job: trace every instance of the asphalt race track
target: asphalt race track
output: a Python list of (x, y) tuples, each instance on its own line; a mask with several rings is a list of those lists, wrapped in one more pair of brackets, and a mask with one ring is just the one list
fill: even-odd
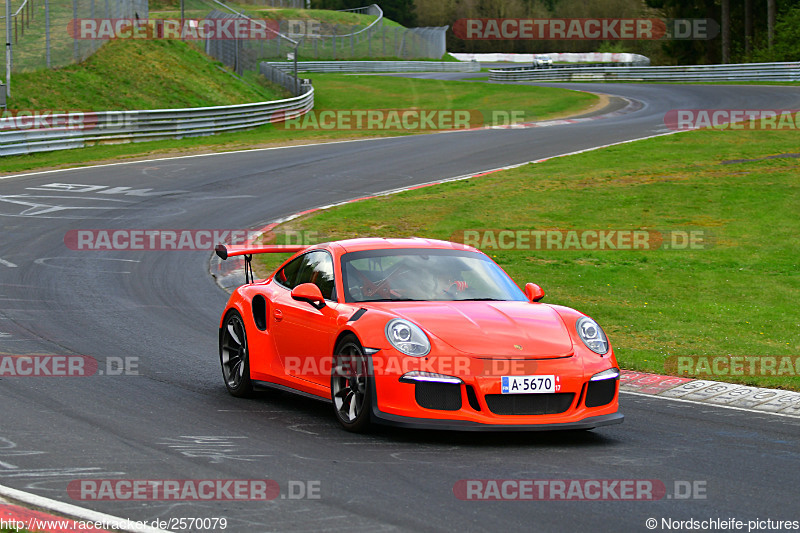
[[(365, 437), (340, 430), (327, 404), (279, 392), (265, 392), (250, 401), (229, 397), (222, 382), (217, 350), (217, 324), (227, 296), (208, 274), (209, 252), (90, 252), (69, 250), (64, 235), (71, 229), (159, 228), (164, 229), (249, 228), (305, 209), (388, 190), (665, 132), (664, 113), (674, 108), (797, 109), (800, 105), (797, 87), (570, 84), (564, 86), (622, 96), (645, 104), (639, 110), (615, 117), (546, 128), (460, 132), (193, 157), (0, 178), (0, 352), (7, 354), (81, 354), (96, 359), (103, 374), (86, 377), (0, 377), (0, 484), (134, 520), (179, 517), (226, 517), (229, 531), (644, 531), (647, 518), (797, 520), (800, 420), (622, 394), (625, 424), (583, 432), (477, 434), (379, 429)], [(83, 479), (270, 479), (278, 482), (283, 496), (269, 502), (79, 501), (67, 495), (68, 483)], [(665, 486), (667, 495), (655, 501), (460, 501), (452, 491), (459, 479), (573, 479), (654, 480)], [(120, 361), (135, 365), (139, 375), (117, 375)], [(296, 498), (303, 488), (315, 497)]]

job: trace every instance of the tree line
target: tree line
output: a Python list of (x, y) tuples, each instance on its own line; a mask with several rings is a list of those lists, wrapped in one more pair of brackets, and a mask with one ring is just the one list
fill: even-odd
[[(550, 52), (593, 52), (602, 51), (638, 53), (650, 57), (653, 64), (709, 64), (731, 62), (777, 61), (796, 61), (800, 59), (800, 0), (376, 0), (388, 18), (409, 27), (420, 26), (450, 26), (447, 36), (447, 49), (451, 52), (545, 53)], [(595, 41), (571, 40), (464, 40), (451, 30), (457, 20), (472, 18), (656, 18), (664, 20), (683, 19), (711, 19), (720, 30), (713, 39), (678, 39)], [(349, 9), (369, 4), (369, 0), (311, 0), (311, 7), (326, 9)]]

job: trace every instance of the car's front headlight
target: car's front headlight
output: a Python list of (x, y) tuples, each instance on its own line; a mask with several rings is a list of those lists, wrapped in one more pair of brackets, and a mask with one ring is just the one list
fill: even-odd
[(607, 380), (618, 379), (620, 375), (620, 372), (618, 368), (614, 367), (598, 373), (594, 374), (590, 379), (590, 381), (602, 381)]
[(588, 317), (581, 317), (576, 323), (576, 329), (579, 336), (583, 342), (589, 349), (598, 354), (603, 355), (607, 353), (609, 349), (609, 343), (605, 334), (600, 326), (592, 319)]
[(416, 325), (404, 319), (392, 319), (386, 324), (385, 332), (387, 340), (398, 350), (404, 354), (417, 357), (421, 357), (426, 355), (430, 352), (431, 346), (429, 340), (423, 331)]

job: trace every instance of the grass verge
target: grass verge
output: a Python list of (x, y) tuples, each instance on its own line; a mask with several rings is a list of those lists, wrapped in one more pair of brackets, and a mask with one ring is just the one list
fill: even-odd
[[(275, 229), (278, 235), (288, 230), (317, 232), (320, 240), (365, 236), (424, 236), (455, 241), (465, 230), (624, 229), (703, 231), (713, 246), (696, 249), (610, 250), (484, 249), (521, 285), (532, 280), (548, 292), (545, 301), (577, 308), (598, 320), (612, 340), (622, 368), (659, 373), (675, 373), (668, 360), (677, 356), (791, 356), (796, 362), (800, 351), (800, 325), (796, 309), (800, 294), (800, 236), (797, 219), (800, 203), (796, 133), (792, 131), (696, 131), (651, 139), (530, 165), (486, 176), (344, 205), (298, 219)], [(742, 376), (693, 376), (760, 386), (800, 390), (800, 378), (795, 367), (794, 374)], [(271, 254), (258, 267), (262, 274), (282, 259)]]
[(9, 103), (11, 109), (24, 110), (28, 109), (91, 110), (95, 111), (197, 107), (243, 103), (276, 99), (286, 96), (282, 89), (272, 89), (256, 82), (254, 77), (247, 84), (236, 79), (217, 62), (183, 42), (174, 40), (132, 41), (110, 41), (97, 53), (82, 63), (54, 70), (15, 74), (12, 97)]

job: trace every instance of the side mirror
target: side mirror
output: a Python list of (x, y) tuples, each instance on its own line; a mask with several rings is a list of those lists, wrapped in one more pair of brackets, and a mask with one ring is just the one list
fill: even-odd
[(527, 283), (525, 286), (525, 294), (530, 302), (537, 302), (544, 298), (545, 294), (544, 290), (538, 285), (533, 283)]
[(312, 283), (304, 283), (295, 287), (291, 292), (291, 297), (296, 300), (308, 302), (318, 309), (325, 307), (325, 300), (318, 286)]

